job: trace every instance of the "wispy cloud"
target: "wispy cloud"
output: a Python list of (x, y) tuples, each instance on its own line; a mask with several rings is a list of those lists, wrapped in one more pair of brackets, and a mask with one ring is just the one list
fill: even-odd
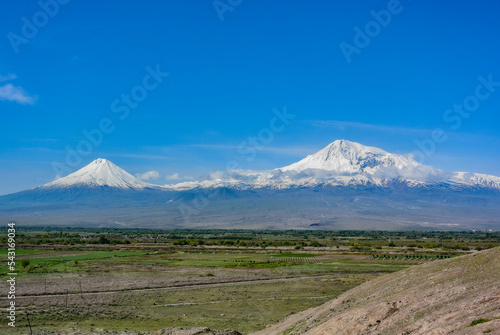
[(270, 153), (275, 155), (292, 156), (303, 156), (311, 154), (317, 151), (323, 147), (311, 146), (290, 146), (288, 147), (266, 147), (258, 148), (257, 151), (265, 153)]
[(267, 153), (271, 153), (279, 155), (292, 156), (296, 156), (307, 155), (319, 149), (317, 147), (305, 146), (295, 146), (283, 147), (260, 145), (262, 146), (253, 146), (245, 142), (244, 144), (236, 145), (205, 144), (194, 144), (184, 145), (188, 147), (201, 148), (226, 151), (229, 150), (236, 150), (244, 148), (253, 148), (258, 152)]
[(490, 142), (499, 140), (498, 136), (486, 135), (479, 133), (470, 133), (451, 131), (445, 126), (432, 129), (419, 128), (401, 127), (369, 124), (365, 123), (343, 121), (331, 120), (308, 120), (303, 122), (305, 122), (317, 127), (328, 127), (340, 130), (352, 129), (356, 130), (371, 131), (393, 135), (412, 136), (416, 138), (423, 138), (431, 136), (433, 131), (437, 129), (441, 129), (445, 131), (446, 135), (451, 140), (465, 142)]
[(167, 176), (164, 177), (168, 180), (179, 180), (183, 178), (180, 178), (179, 173), (174, 173), (174, 174)]
[(8, 83), (0, 87), (0, 100), (6, 100), (23, 104), (35, 104), (35, 97), (30, 96), (26, 93), (22, 87), (12, 85), (12, 84)]
[(238, 145), (226, 144), (199, 144), (193, 143), (195, 144), (191, 144), (179, 145), (180, 146), (185, 147), (202, 148), (220, 150), (233, 150), (238, 149), (239, 146)]
[(14, 74), (10, 74), (6, 75), (0, 75), (0, 82), (7, 81), (9, 81), (17, 78), (18, 77)]
[[(27, 94), (23, 88), (19, 86), (15, 86), (10, 83), (0, 86), (0, 100), (5, 100), (22, 104), (34, 104), (36, 99), (36, 98), (31, 96)], [(18, 75), (12, 74), (8, 74), (6, 75), (0, 75), (0, 82), (10, 81), (16, 79)]]
[(405, 127), (388, 126), (384, 125), (369, 124), (365, 123), (344, 121), (332, 120), (307, 120), (306, 122), (316, 127), (329, 127), (338, 129), (342, 130), (347, 129), (355, 129), (372, 131), (379, 132), (388, 132), (394, 134), (402, 134), (406, 135), (410, 134), (415, 135), (425, 135), (431, 133), (433, 129), (424, 129)]
[(154, 171), (150, 171), (140, 174), (136, 174), (137, 177), (142, 180), (155, 180), (161, 177), (160, 172), (152, 170)]
[(59, 142), (60, 140), (61, 139), (51, 138), (20, 138), (19, 140), (22, 142), (41, 142), (45, 143), (50, 142)]

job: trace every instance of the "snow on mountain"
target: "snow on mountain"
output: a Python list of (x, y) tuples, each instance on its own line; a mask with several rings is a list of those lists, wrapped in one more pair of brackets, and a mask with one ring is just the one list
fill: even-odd
[(339, 174), (352, 174), (365, 173), (373, 175), (376, 171), (382, 167), (393, 167), (399, 169), (403, 169), (409, 167), (418, 167), (420, 164), (411, 159), (401, 155), (390, 154), (383, 150), (378, 148), (365, 146), (358, 143), (352, 142), (345, 140), (337, 140), (325, 148), (307, 157), (296, 163), (280, 168), (281, 171), (295, 171), (299, 172), (309, 169), (315, 169), (335, 172)]
[(184, 190), (198, 187), (203, 188), (225, 187), (250, 188), (265, 188), (282, 189), (296, 187), (314, 187), (320, 185), (340, 186), (371, 185), (386, 185), (390, 181), (396, 180), (411, 186), (421, 185), (430, 180), (442, 175), (441, 171), (422, 165), (411, 159), (401, 155), (391, 154), (381, 149), (367, 146), (345, 140), (337, 140), (323, 149), (291, 165), (267, 171), (248, 171), (236, 170), (223, 173), (214, 173), (206, 180), (199, 182), (190, 182), (173, 185), (166, 185), (167, 189)]
[(489, 188), (493, 188), (500, 189), (500, 177), (489, 175), (475, 173), (461, 172), (456, 172), (450, 180), (452, 182), (459, 184), (471, 186), (477, 186)]
[(447, 172), (419, 164), (410, 158), (348, 141), (340, 140), (292, 165), (271, 170), (260, 171), (238, 170), (211, 173), (208, 177), (198, 181), (189, 181), (171, 185), (158, 186), (145, 183), (105, 159), (98, 159), (74, 173), (37, 188), (0, 197), (0, 219), (10, 220), (14, 217), (23, 222), (35, 225), (46, 224), (117, 226), (127, 225), (134, 227), (146, 225), (201, 228), (211, 224), (223, 228), (259, 227), (263, 229), (310, 229), (315, 226), (324, 229), (415, 230), (426, 229), (499, 229), (500, 177), (462, 172)]
[(226, 187), (243, 189), (256, 188), (263, 188), (282, 189), (298, 187), (335, 186), (386, 186), (397, 183), (412, 187), (417, 187), (442, 184), (448, 184), (456, 186), (493, 188), (500, 189), (500, 177), (468, 173), (456, 173), (439, 170), (429, 166), (423, 165), (406, 156), (389, 153), (381, 149), (345, 140), (337, 140), (321, 150), (293, 164), (284, 167), (266, 171), (250, 171), (236, 170), (213, 173), (206, 180), (186, 182), (172, 185), (165, 185), (165, 188), (172, 190), (187, 190), (195, 188), (207, 188)]
[(236, 170), (212, 173), (206, 180), (184, 182), (172, 185), (158, 186), (143, 182), (105, 159), (97, 159), (85, 167), (65, 177), (41, 186), (43, 188), (98, 187), (106, 187), (141, 190), (147, 188), (156, 188), (176, 191), (200, 188), (217, 188), (222, 187), (238, 189), (260, 189), (264, 188), (281, 189), (304, 187), (331, 186), (387, 186), (396, 184), (417, 187), (437, 185), (449, 185), (455, 187), (475, 187), (500, 189), (500, 177), (463, 172), (451, 173), (420, 164), (412, 159), (402, 155), (392, 154), (378, 148), (366, 146), (345, 140), (337, 140), (316, 153), (308, 156), (296, 163), (278, 169), (262, 171)]
[(106, 159), (99, 158), (89, 164), (81, 169), (67, 176), (41, 186), (43, 188), (58, 188), (81, 187), (109, 187), (123, 189), (130, 189), (141, 190), (145, 188), (156, 187), (140, 180), (125, 171)]

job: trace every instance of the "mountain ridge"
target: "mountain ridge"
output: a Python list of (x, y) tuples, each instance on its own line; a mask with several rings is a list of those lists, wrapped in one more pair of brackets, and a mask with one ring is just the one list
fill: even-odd
[(373, 186), (390, 187), (394, 185), (404, 185), (408, 187), (430, 187), (471, 188), (500, 189), (500, 177), (490, 175), (465, 172), (448, 172), (423, 165), (404, 155), (393, 154), (380, 149), (345, 140), (336, 140), (317, 152), (307, 156), (298, 162), (272, 170), (256, 171), (233, 170), (213, 173), (204, 180), (182, 182), (174, 184), (158, 185), (147, 183), (135, 177), (106, 159), (98, 158), (83, 168), (64, 177), (38, 187), (44, 189), (70, 188), (75, 187), (85, 188), (106, 187), (127, 190), (161, 189), (167, 191), (182, 191), (198, 189), (209, 189), (225, 187), (246, 190), (257, 189), (282, 189), (324, 186)]
[[(201, 228), (209, 226), (224, 229), (311, 229), (330, 230), (353, 229), (376, 230), (460, 230), (465, 229), (500, 230), (500, 177), (461, 172), (455, 173), (441, 171), (375, 148), (338, 141), (315, 156), (321, 158), (334, 169), (317, 169), (305, 164), (296, 169), (257, 171), (243, 171), (237, 170), (215, 173), (205, 180), (160, 186), (143, 182), (107, 160), (99, 159), (72, 174), (36, 188), (0, 197), (0, 219), (38, 225), (178, 228)], [(338, 170), (335, 164), (339, 154), (345, 159)]]
[(500, 177), (466, 172), (448, 172), (421, 164), (406, 156), (389, 153), (379, 148), (366, 146), (358, 143), (345, 140), (336, 140), (317, 152), (293, 164), (272, 170), (262, 171), (248, 171), (236, 170), (214, 173), (207, 180), (184, 182), (162, 186), (170, 190), (186, 190), (198, 188), (206, 188), (229, 187), (244, 189), (255, 189), (270, 188), (281, 189), (302, 187), (329, 186), (352, 186), (356, 185), (373, 186), (389, 186), (393, 184), (404, 184), (410, 187), (434, 187), (447, 184), (451, 187), (457, 187), (461, 186), (467, 188), (476, 187), (500, 189)]

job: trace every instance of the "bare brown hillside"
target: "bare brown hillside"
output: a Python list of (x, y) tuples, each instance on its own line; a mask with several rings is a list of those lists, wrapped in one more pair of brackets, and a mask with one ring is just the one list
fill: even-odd
[[(320, 306), (293, 315), (280, 322), (252, 335), (303, 334), (313, 335), (320, 334), (399, 334), (484, 334), (500, 334), (500, 247), (470, 255), (423, 264), (395, 273), (380, 277), (365, 283)], [(480, 319), (484, 322), (470, 327), (471, 322)]]

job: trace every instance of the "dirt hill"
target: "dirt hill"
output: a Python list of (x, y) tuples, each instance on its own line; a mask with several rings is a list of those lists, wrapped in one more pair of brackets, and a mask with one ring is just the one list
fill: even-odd
[(305, 334), (311, 335), (322, 334), (399, 334), (455, 334), (500, 334), (500, 247), (469, 255), (423, 264), (395, 273), (380, 277), (365, 283), (320, 306), (293, 315), (280, 322), (252, 335)]

